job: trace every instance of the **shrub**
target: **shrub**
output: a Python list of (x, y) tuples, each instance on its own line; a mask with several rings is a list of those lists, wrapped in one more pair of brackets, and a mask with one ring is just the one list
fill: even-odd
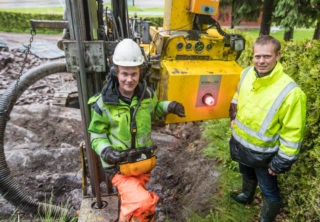
[(289, 211), (289, 216), (295, 221), (312, 221), (317, 218), (320, 218), (320, 151), (319, 153), (320, 145), (319, 129), (320, 123), (320, 77), (320, 41), (303, 41), (299, 42), (288, 42), (283, 44), (282, 57), (281, 61), (285, 70), (300, 86), (307, 95), (307, 119), (305, 136), (299, 159), (288, 173), (280, 176), (280, 181), (281, 189), (287, 203), (286, 209)]
[(150, 21), (152, 26), (157, 26), (161, 27), (163, 24), (163, 17), (159, 17), (161, 16), (157, 17), (142, 17), (146, 19), (144, 20)]
[[(30, 23), (30, 19), (39, 20), (63, 20), (63, 15), (57, 14), (39, 14), (14, 12), (0, 11), (0, 29), (1, 31), (12, 32), (17, 32), (15, 31), (22, 32), (29, 32), (31, 27)], [(48, 30), (43, 30), (42, 28), (41, 32), (48, 32)], [(53, 31), (53, 33), (58, 33), (58, 31)], [(58, 30), (61, 31), (63, 30)]]
[[(38, 20), (63, 20), (63, 15), (61, 14), (48, 14), (30, 13), (14, 12), (4, 11), (0, 11), (0, 29), (1, 31), (12, 32), (29, 32), (31, 27), (30, 22), (31, 19)], [(150, 21), (152, 26), (159, 26), (161, 27), (163, 23), (163, 17), (158, 16), (160, 17), (142, 17), (144, 18), (148, 21)], [(37, 32), (38, 33), (57, 34), (62, 32), (62, 30), (39, 29)]]

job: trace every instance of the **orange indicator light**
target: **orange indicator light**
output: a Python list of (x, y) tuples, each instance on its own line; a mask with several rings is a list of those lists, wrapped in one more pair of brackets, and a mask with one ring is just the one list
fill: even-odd
[(208, 106), (213, 106), (215, 102), (215, 101), (214, 97), (210, 94), (208, 94), (210, 93), (206, 94), (202, 97), (204, 98), (202, 99), (204, 104)]

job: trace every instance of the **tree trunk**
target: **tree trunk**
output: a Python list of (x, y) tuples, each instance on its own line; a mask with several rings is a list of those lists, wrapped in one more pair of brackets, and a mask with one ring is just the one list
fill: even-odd
[(274, 9), (273, 2), (275, 0), (264, 0), (263, 10), (262, 19), (260, 27), (260, 35), (269, 35), (270, 33), (271, 20), (272, 18), (272, 13)]
[(292, 39), (293, 39), (294, 28), (292, 26), (289, 30), (284, 33), (284, 41), (288, 41)]
[(319, 40), (320, 38), (320, 21), (318, 21), (315, 29), (313, 39), (316, 40), (316, 39)]
[(234, 16), (235, 4), (235, 0), (232, 1), (231, 14), (231, 21), (230, 28), (233, 29), (234, 29)]

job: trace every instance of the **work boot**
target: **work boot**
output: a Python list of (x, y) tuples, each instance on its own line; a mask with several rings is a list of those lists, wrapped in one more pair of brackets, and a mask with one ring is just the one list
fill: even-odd
[(257, 185), (257, 180), (251, 180), (244, 177), (243, 176), (242, 187), (242, 191), (239, 195), (239, 193), (232, 193), (231, 192), (230, 197), (239, 203), (244, 204), (249, 204), (253, 201)]
[(275, 202), (273, 202), (264, 198), (263, 203), (262, 211), (260, 219), (260, 222), (273, 222), (276, 216), (279, 212), (281, 207), (282, 207), (282, 203), (281, 201)]

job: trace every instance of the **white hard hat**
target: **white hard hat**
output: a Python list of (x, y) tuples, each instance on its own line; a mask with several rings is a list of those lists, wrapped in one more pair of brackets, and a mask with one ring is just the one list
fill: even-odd
[(131, 67), (134, 66), (139, 66), (143, 64), (143, 57), (139, 45), (131, 39), (123, 39), (122, 41), (118, 43), (115, 49), (113, 57), (113, 62), (115, 65)]

